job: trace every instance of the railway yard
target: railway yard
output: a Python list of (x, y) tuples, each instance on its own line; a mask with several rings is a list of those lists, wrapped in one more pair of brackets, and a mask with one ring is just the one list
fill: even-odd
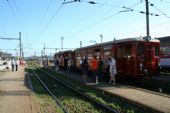
[[(81, 73), (67, 73), (64, 71), (56, 71), (52, 68), (44, 68), (40, 67), (36, 68), (31, 66), (32, 67), (20, 67), (18, 72), (11, 72), (9, 71), (1, 73), (0, 79), (1, 87), (0, 86), (1, 94), (0, 100), (1, 104), (0, 112), (5, 113), (11, 113), (10, 109), (11, 110), (16, 109), (17, 112), (42, 113), (46, 112), (55, 113), (55, 112), (60, 113), (67, 112), (76, 113), (125, 113), (141, 113), (145, 112), (152, 113), (168, 113), (170, 110), (170, 99), (169, 92), (170, 79), (169, 75), (157, 77), (149, 78), (144, 78), (135, 83), (131, 82), (126, 82), (118, 81), (115, 86), (102, 81), (97, 84), (92, 82), (91, 78), (89, 75), (86, 83), (83, 82)], [(15, 102), (19, 102), (17, 104), (13, 105)], [(18, 78), (20, 74), (22, 78)], [(22, 83), (22, 88), (19, 88)], [(12, 106), (7, 109), (8, 106)], [(5, 89), (8, 87), (8, 90)]]
[(36, 0), (23, 1), (17, 0), (3, 0), (1, 4), (0, 39), (0, 113), (170, 113), (170, 35), (168, 29), (170, 22), (170, 16), (168, 11), (170, 0), (127, 0), (97, 0), (93, 1), (79, 0), (42, 0), (44, 1)]

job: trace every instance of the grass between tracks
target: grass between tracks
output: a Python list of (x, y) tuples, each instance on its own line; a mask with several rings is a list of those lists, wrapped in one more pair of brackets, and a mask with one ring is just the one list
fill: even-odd
[[(33, 88), (34, 92), (34, 96), (33, 94), (35, 101), (35, 103), (38, 104), (39, 109), (41, 113), (63, 113), (62, 109), (56, 105), (55, 101), (53, 100), (51, 96), (47, 94), (47, 93), (43, 87), (39, 82), (36, 77), (32, 74), (29, 74), (30, 78)], [(29, 71), (31, 70), (27, 70), (28, 72), (29, 73), (33, 73)]]
[(147, 112), (147, 111), (141, 108), (135, 106), (122, 99), (112, 95), (106, 94), (100, 91), (98, 91), (93, 88), (91, 88), (79, 83), (74, 80), (70, 79), (67, 77), (61, 74), (59, 74), (55, 72), (50, 72), (52, 75), (60, 79), (60, 80), (64, 80), (65, 82), (66, 83), (70, 85), (80, 91), (95, 99), (97, 101), (107, 105), (118, 111), (122, 113), (140, 113)]
[[(71, 80), (67, 78), (61, 74), (60, 74), (53, 72), (52, 71), (52, 75), (60, 79), (65, 81), (65, 83), (69, 84), (73, 87), (82, 92), (93, 98), (97, 101), (102, 102), (102, 103), (107, 105), (115, 109), (121, 113), (141, 113), (146, 112), (146, 113), (148, 112), (131, 104), (127, 102), (122, 99), (112, 95), (104, 94), (102, 92), (94, 90), (93, 88), (90, 88), (79, 83), (73, 80)], [(43, 88), (39, 86), (38, 87), (37, 81), (34, 81), (35, 78), (34, 77), (32, 81), (34, 82), (33, 84), (37, 90), (36, 92), (38, 96), (40, 102), (39, 102), (42, 107), (43, 105), (47, 110), (49, 109), (44, 106), (50, 106), (48, 104), (54, 109), (52, 106), (56, 105), (51, 101), (53, 100), (48, 100), (49, 97), (47, 97), (44, 95), (40, 95), (38, 94), (42, 94)], [(77, 106), (71, 104), (74, 102), (71, 102), (75, 100), (73, 98), (72, 100), (68, 98), (64, 101), (64, 104), (70, 104), (70, 105), (73, 110)], [(77, 110), (78, 113), (82, 113), (82, 110), (80, 109)], [(61, 97), (62, 99), (62, 95), (60, 95)], [(47, 100), (44, 99), (46, 98)], [(65, 98), (64, 96), (63, 98)], [(91, 109), (90, 107), (89, 109)], [(56, 112), (58, 113), (58, 111)], [(46, 101), (43, 101), (44, 100)]]

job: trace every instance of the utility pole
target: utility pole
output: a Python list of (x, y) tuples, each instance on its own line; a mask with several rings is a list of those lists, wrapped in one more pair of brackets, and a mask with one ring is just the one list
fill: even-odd
[(63, 52), (63, 38), (65, 37), (61, 37), (61, 48)]
[(82, 41), (80, 41), (80, 48), (82, 48)]
[(100, 34), (101, 40), (101, 44), (103, 41), (103, 36), (104, 35)]
[(145, 0), (146, 4), (146, 29), (147, 35), (148, 41), (150, 37), (149, 24), (149, 7), (148, 0)]
[(21, 45), (22, 47), (21, 42), (21, 32), (19, 32), (19, 40), (20, 52), (20, 61), (22, 57), (21, 55), (22, 53), (22, 49)]
[(43, 58), (43, 50), (41, 50), (41, 58)]
[(44, 51), (44, 57), (45, 55), (45, 42), (44, 45), (43, 51), (44, 49), (43, 53)]
[(24, 58), (23, 46), (23, 42), (22, 45), (22, 58)]
[(19, 59), (21, 59), (22, 50), (21, 47), (22, 49), (21, 44), (21, 32), (19, 32), (19, 38), (6, 38), (0, 37), (0, 39), (11, 40), (19, 40), (20, 53), (20, 55)]

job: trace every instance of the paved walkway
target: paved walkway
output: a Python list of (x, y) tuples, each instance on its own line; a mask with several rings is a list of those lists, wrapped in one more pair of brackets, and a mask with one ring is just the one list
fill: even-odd
[(32, 100), (30, 96), (30, 90), (26, 87), (24, 83), (25, 77), (24, 67), (19, 67), (19, 71), (11, 72), (12, 71), (6, 72), (0, 76), (0, 113), (33, 113), (32, 110)]

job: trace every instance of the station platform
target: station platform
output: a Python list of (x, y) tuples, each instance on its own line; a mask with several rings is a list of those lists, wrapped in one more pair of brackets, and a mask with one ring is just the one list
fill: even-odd
[(4, 72), (0, 72), (0, 113), (34, 113), (32, 101), (31, 92), (27, 86), (25, 84), (25, 67), (19, 66), (18, 71), (13, 71), (15, 72), (9, 71), (11, 70)]
[[(158, 95), (157, 93), (152, 93), (149, 91), (143, 91), (138, 88), (128, 87), (124, 85), (118, 84), (117, 84), (114, 86), (107, 83), (101, 82), (100, 82), (97, 84), (92, 82), (91, 77), (87, 77), (87, 80), (86, 85), (88, 85), (96, 88), (103, 91), (108, 92), (114, 95), (125, 99), (135, 104), (138, 104), (140, 106), (142, 105), (146, 106), (143, 108), (149, 109), (151, 112), (170, 113), (170, 97), (169, 95), (165, 96)], [(62, 71), (58, 71), (58, 73), (60, 73), (72, 78), (73, 79), (77, 80), (81, 82), (83, 82), (82, 75), (80, 74), (71, 73), (69, 74)]]

